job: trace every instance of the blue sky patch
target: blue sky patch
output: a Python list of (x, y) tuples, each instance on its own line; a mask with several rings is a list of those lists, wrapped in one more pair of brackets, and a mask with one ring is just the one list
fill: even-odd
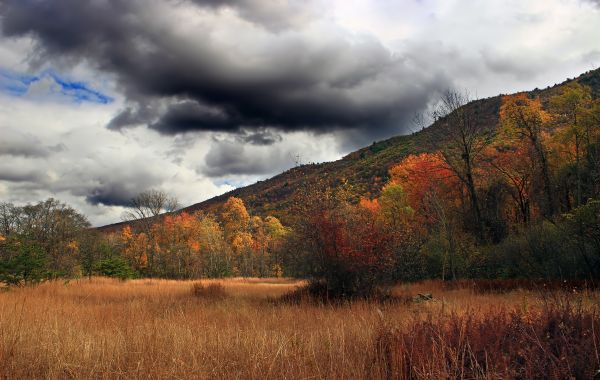
[(19, 97), (52, 98), (56, 97), (70, 100), (75, 103), (90, 102), (90, 103), (107, 104), (112, 102), (113, 98), (93, 89), (83, 82), (72, 81), (51, 70), (44, 71), (38, 75), (33, 75), (20, 73), (0, 68), (0, 91), (9, 95)]

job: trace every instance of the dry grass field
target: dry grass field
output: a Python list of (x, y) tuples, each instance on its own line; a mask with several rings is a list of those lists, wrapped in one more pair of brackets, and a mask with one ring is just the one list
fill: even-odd
[[(504, 378), (508, 374), (488, 363), (496, 354), (512, 361), (510, 352), (502, 353), (511, 330), (522, 331), (529, 338), (545, 339), (546, 330), (536, 330), (537, 320), (549, 321), (548, 300), (536, 291), (513, 290), (507, 293), (479, 294), (468, 288), (445, 290), (438, 281), (399, 286), (393, 289), (401, 301), (386, 304), (362, 301), (333, 305), (281, 303), (272, 300), (302, 285), (301, 281), (272, 279), (232, 279), (204, 282), (202, 287), (191, 281), (145, 280), (118, 281), (101, 277), (67, 282), (48, 282), (35, 287), (12, 289), (0, 293), (0, 374), (7, 379), (122, 378), (226, 379), (405, 378)], [(534, 369), (541, 379), (552, 373), (589, 374), (600, 367), (597, 306), (600, 299), (596, 291), (568, 295), (552, 295), (554, 304), (575, 302), (577, 306), (568, 306), (570, 314), (561, 323), (574, 323), (577, 330), (569, 332), (558, 325), (567, 353), (546, 352), (547, 342), (539, 341), (534, 348), (548, 356), (547, 367), (510, 372), (511, 377), (528, 379)], [(412, 302), (410, 297), (423, 292), (433, 292), (434, 301)], [(579, 369), (576, 358), (590, 362), (589, 368)], [(528, 360), (529, 351), (518, 355), (521, 360)], [(477, 348), (477, 344), (489, 347), (490, 352)], [(515, 338), (510, 338), (513, 345), (522, 344)], [(207, 286), (216, 282), (224, 288)], [(583, 353), (576, 347), (586, 344)]]

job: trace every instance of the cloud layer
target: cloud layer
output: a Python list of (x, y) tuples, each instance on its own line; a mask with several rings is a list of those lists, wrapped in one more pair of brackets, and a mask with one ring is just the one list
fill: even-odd
[(396, 56), (377, 39), (371, 36), (353, 34), (331, 23), (319, 20), (308, 5), (278, 3), (273, 8), (262, 1), (194, 2), (120, 0), (83, 2), (76, 0), (53, 2), (8, 0), (3, 7), (4, 21), (1, 29), (7, 37), (34, 36), (39, 60), (87, 60), (98, 69), (115, 75), (127, 98), (127, 107), (110, 122), (110, 127), (116, 129), (143, 124), (164, 134), (175, 134), (193, 131), (236, 132), (269, 128), (284, 132), (302, 130), (320, 133), (338, 130), (360, 130), (366, 135), (376, 138), (389, 135), (390, 131), (402, 132), (413, 113), (423, 108), (437, 92), (449, 87), (450, 83), (440, 70), (426, 71), (409, 56)]
[(395, 2), (360, 0), (89, 0), (0, 0), (0, 199), (22, 203), (56, 195), (87, 213), (96, 224), (117, 220), (132, 195), (149, 188), (161, 188), (178, 196), (183, 204), (194, 203), (236, 186), (251, 183), (293, 166), (299, 154), (303, 163), (335, 159), (370, 142), (410, 131), (414, 114), (433, 106), (441, 92), (451, 87), (465, 88), (480, 97), (550, 85), (600, 65), (600, 47), (597, 40), (600, 11), (598, 0), (494, 0), (476, 3), (469, 0), (408, 0)]

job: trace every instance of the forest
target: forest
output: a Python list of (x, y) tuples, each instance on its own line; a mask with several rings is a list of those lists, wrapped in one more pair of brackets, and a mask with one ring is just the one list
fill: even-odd
[(526, 93), (502, 96), (497, 125), (491, 127), (480, 120), (479, 102), (471, 102), (467, 94), (447, 91), (431, 116), (437, 121), (439, 139), (429, 142), (427, 152), (408, 155), (392, 166), (379, 196), (356, 198), (351, 182), (333, 189), (327, 184), (299, 186), (282, 222), (276, 216), (253, 214), (239, 197), (231, 197), (215, 212), (177, 212), (176, 201), (158, 190), (145, 191), (133, 200), (126, 224), (115, 232), (93, 230), (84, 216), (69, 206), (53, 199), (25, 206), (0, 203), (0, 281), (16, 285), (52, 279), (100, 275), (125, 278), (143, 277), (181, 279), (232, 277), (299, 277), (326, 285), (329, 292), (342, 295), (370, 295), (400, 281), (478, 279), (525, 279), (538, 280), (599, 279), (600, 271), (600, 101), (587, 86), (574, 81), (555, 88), (550, 96), (541, 97)]

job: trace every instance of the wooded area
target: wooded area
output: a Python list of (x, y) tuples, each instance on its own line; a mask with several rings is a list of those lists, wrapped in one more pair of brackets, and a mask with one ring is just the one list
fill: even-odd
[(389, 170), (388, 181), (377, 198), (363, 198), (356, 204), (351, 184), (333, 189), (326, 184), (299, 187), (285, 219), (290, 222), (285, 226), (274, 216), (253, 215), (240, 198), (232, 197), (215, 213), (175, 213), (177, 201), (157, 190), (143, 193), (133, 201), (127, 225), (116, 233), (102, 233), (91, 229), (85, 217), (68, 206), (52, 199), (22, 208), (6, 203), (0, 204), (0, 281), (11, 284), (41, 281), (47, 278), (89, 276), (96, 274), (125, 278), (153, 277), (185, 279), (234, 276), (292, 276), (324, 281), (333, 293), (360, 295), (396, 282), (435, 278), (445, 279), (476, 278), (595, 279), (600, 278), (600, 100), (593, 98), (591, 88), (574, 81), (556, 88), (553, 95), (544, 99), (524, 93), (503, 96), (499, 114), (499, 124), (496, 129), (482, 128), (476, 101), (465, 107), (469, 97), (456, 93), (446, 93), (435, 115), (445, 139), (433, 142), (429, 152), (408, 155)]

